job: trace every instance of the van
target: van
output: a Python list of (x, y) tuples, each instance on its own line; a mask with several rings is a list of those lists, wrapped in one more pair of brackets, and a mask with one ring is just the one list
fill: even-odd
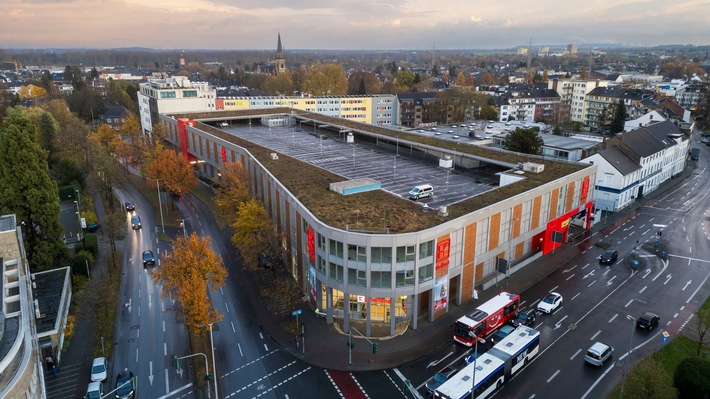
[(417, 200), (423, 198), (433, 196), (433, 186), (429, 184), (425, 184), (423, 185), (419, 185), (413, 188), (409, 193), (409, 198), (413, 200)]

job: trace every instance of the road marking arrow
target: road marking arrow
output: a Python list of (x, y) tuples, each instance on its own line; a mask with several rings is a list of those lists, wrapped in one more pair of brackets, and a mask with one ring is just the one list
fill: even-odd
[(153, 370), (152, 366), (153, 366), (152, 362), (151, 360), (149, 364), (150, 370), (149, 378), (150, 382), (150, 383), (152, 387), (153, 379), (154, 379)]
[(129, 298), (129, 300), (125, 305), (128, 310), (129, 314), (131, 313), (132, 305), (131, 306), (132, 298)]
[(692, 283), (692, 279), (691, 281), (690, 279), (682, 289), (683, 290), (684, 290)]
[(555, 330), (561, 327), (561, 323), (568, 317), (566, 314), (565, 316), (556, 323), (555, 324), (554, 330), (555, 328)]
[(449, 352), (447, 355), (440, 359), (435, 361), (432, 361), (427, 367), (427, 368), (438, 365), (441, 362), (450, 356), (453, 355), (453, 352)]
[(646, 269), (643, 277), (641, 277), (645, 279), (651, 272), (651, 269)]
[(607, 282), (607, 286), (610, 286), (611, 285), (613, 281), (617, 276), (616, 275), (614, 276)]
[(574, 266), (569, 269), (562, 270), (564, 271), (561, 273), (567, 273), (576, 268), (578, 266), (576, 265)]
[(586, 278), (594, 275), (595, 274), (595, 270), (590, 271), (588, 274), (587, 274), (583, 276), (583, 279), (587, 279)]
[(670, 281), (672, 277), (670, 273), (669, 275), (668, 273), (666, 281), (664, 282), (664, 286), (665, 285)]

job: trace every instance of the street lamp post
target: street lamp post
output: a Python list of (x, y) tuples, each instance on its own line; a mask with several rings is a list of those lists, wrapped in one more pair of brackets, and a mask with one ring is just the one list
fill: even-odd
[(212, 357), (212, 363), (214, 376), (214, 380), (215, 398), (219, 398), (218, 393), (218, 386), (217, 379), (216, 366), (214, 352), (215, 354), (214, 347), (213, 337), (212, 330), (212, 325), (215, 323), (209, 323), (202, 326), (209, 326), (210, 336), (211, 347)]
[(159, 181), (163, 179), (156, 179), (158, 197), (159, 201), (160, 214), (161, 218), (161, 230), (164, 234), (164, 225), (162, 209), (162, 204), (160, 190), (159, 185)]
[(187, 239), (186, 226), (186, 221), (190, 219), (189, 218), (186, 218), (182, 219), (177, 219), (180, 223), (180, 225), (183, 229), (183, 234), (185, 239)]
[(626, 356), (626, 359), (624, 363), (624, 370), (622, 380), (621, 390), (620, 397), (623, 399), (624, 392), (624, 388), (628, 367), (630, 361), (630, 357), (633, 349), (632, 344), (633, 335), (637, 319), (630, 315), (627, 315), (626, 318), (632, 321), (632, 326), (629, 343), (629, 351)]
[[(476, 337), (476, 339), (473, 357), (474, 355), (473, 363), (472, 380), (471, 399), (475, 399), (475, 380), (476, 366), (478, 355), (478, 343), (485, 343), (486, 341), (485, 339)], [(469, 331), (469, 336), (475, 337), (475, 334), (472, 330), (470, 333)]]

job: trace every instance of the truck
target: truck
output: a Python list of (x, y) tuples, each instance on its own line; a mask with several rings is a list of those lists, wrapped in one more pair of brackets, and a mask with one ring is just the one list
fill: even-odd
[(692, 160), (696, 161), (699, 160), (699, 153), (700, 149), (698, 148), (692, 148), (690, 153), (691, 157), (691, 161)]

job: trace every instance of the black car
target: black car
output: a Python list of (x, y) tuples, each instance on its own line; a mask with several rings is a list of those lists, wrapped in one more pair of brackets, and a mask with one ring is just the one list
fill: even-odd
[(102, 226), (98, 223), (92, 223), (87, 226), (87, 231), (90, 232), (95, 232)]
[(133, 399), (136, 385), (134, 373), (126, 369), (119, 373), (116, 379), (116, 399)]
[(600, 263), (605, 264), (611, 264), (617, 260), (618, 256), (618, 251), (616, 250), (609, 249), (604, 252), (599, 258)]
[(536, 317), (534, 311), (521, 311), (512, 319), (511, 323), (516, 327), (521, 325), (530, 326), (535, 322)]
[(133, 229), (141, 229), (141, 221), (140, 216), (133, 216), (131, 219), (131, 224)]
[(130, 201), (126, 201), (124, 205), (126, 210), (126, 211), (131, 212), (135, 210), (135, 206), (133, 202)]
[(148, 266), (149, 265), (155, 265), (155, 260), (153, 252), (151, 250), (147, 250), (143, 252), (143, 262), (144, 268)]
[(636, 324), (638, 328), (646, 329), (651, 330), (658, 325), (660, 319), (658, 315), (654, 313), (650, 312), (646, 312), (637, 319)]

